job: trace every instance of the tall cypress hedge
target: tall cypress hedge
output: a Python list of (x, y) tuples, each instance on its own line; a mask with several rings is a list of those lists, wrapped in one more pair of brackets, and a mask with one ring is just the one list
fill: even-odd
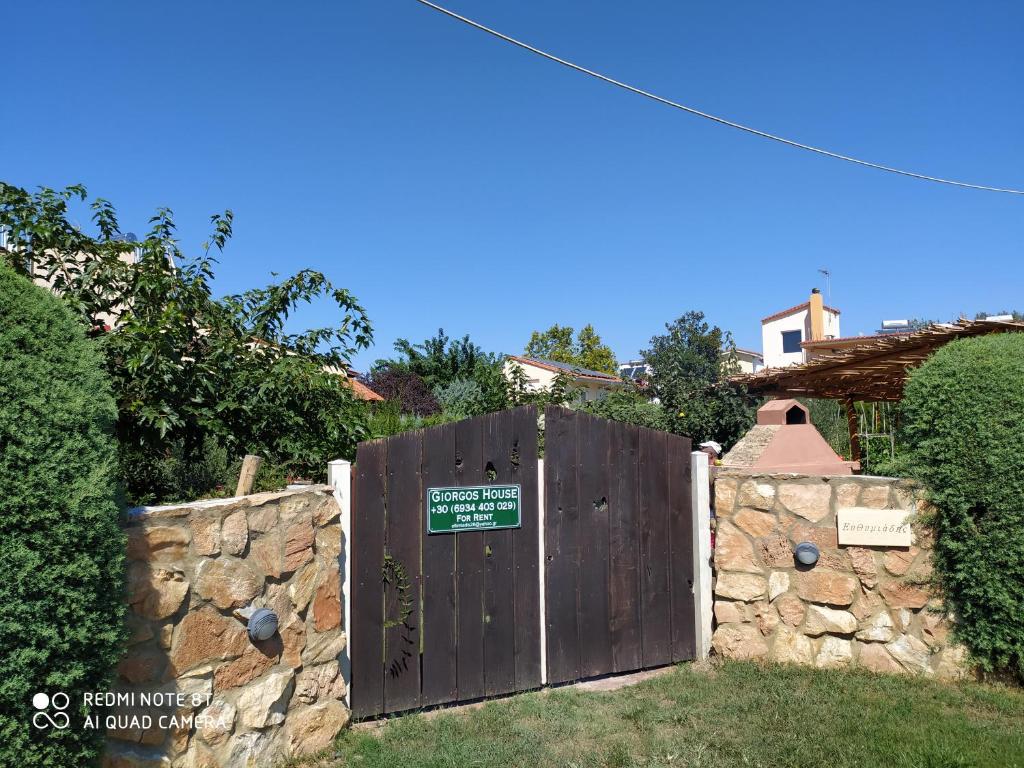
[[(81, 325), (54, 295), (0, 265), (0, 766), (89, 766), (99, 761), (103, 731), (82, 728), (81, 692), (106, 690), (122, 646), (124, 546), (114, 494), (115, 443), (111, 434), (116, 411), (99, 354)], [(70, 698), (71, 727), (38, 729), (33, 726), (33, 695), (65, 692)]]
[(1024, 333), (1010, 333), (958, 340), (941, 348), (910, 376), (900, 411), (911, 474), (922, 482), (934, 507), (935, 565), (946, 599), (956, 613), (955, 633), (984, 669), (1010, 671), (1024, 680)]

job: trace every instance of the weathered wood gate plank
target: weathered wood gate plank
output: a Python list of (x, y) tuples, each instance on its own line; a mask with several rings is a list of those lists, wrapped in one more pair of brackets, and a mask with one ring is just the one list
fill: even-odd
[(514, 532), (515, 635), (515, 689), (521, 691), (539, 687), (541, 683), (540, 605), (539, 562), (538, 438), (537, 409), (533, 406), (523, 406), (512, 411), (512, 482), (521, 485), (522, 528)]
[[(458, 697), (456, 657), (457, 641), (455, 535), (427, 535), (425, 523), (423, 529), (423, 629), (421, 706), (426, 706), (453, 701)], [(423, 467), (422, 486), (424, 490), (433, 487), (452, 487), (455, 483), (456, 440), (454, 424), (446, 424), (425, 430), (423, 434)]]
[[(484, 676), (484, 549), (483, 532), (464, 532), (452, 535), (456, 538), (457, 650), (458, 694), (460, 701), (483, 697), (485, 691)], [(455, 423), (457, 460), (456, 486), (483, 485), (485, 467), (482, 443), (482, 420), (478, 418)]]
[[(506, 529), (482, 533), (485, 551), (484, 586), (484, 673), (485, 695), (490, 696), (509, 693), (515, 690), (515, 616), (514, 603), (517, 597), (515, 590), (513, 538), (517, 531)], [(512, 482), (512, 412), (504, 411), (483, 416), (483, 441), (485, 473), (484, 484), (506, 485)]]
[[(386, 711), (401, 711), (418, 707), (420, 702), (420, 611), (422, 511), (420, 476), (422, 448), (422, 435), (418, 432), (408, 432), (389, 439), (387, 455), (386, 552), (404, 572), (404, 586), (397, 572), (390, 575), (396, 580), (385, 584), (385, 619), (391, 625), (385, 629), (385, 663), (384, 704)], [(401, 586), (408, 588), (403, 594)]]
[(609, 490), (608, 473), (609, 429), (611, 422), (586, 414), (576, 414), (579, 446), (579, 596), (580, 677), (590, 677), (607, 673), (613, 670), (609, 612)]
[(639, 430), (631, 425), (615, 423), (610, 427), (609, 468), (609, 562), (610, 573), (609, 596), (609, 627), (613, 660), (612, 671), (621, 672), (639, 669), (642, 665), (640, 598), (640, 530), (638, 507), (638, 472)]
[(671, 659), (669, 573), (668, 477), (665, 471), (666, 433), (641, 428), (639, 465), (640, 487), (641, 563), (641, 585), (642, 593), (641, 608), (643, 663), (647, 667), (668, 664)]
[(354, 717), (366, 717), (383, 713), (384, 649), (383, 616), (384, 595), (381, 578), (384, 550), (386, 445), (384, 441), (362, 443), (358, 446), (355, 473), (357, 491), (352, 523), (352, 614), (350, 648), (352, 660), (352, 713)]
[(671, 613), (671, 653), (673, 662), (692, 659), (696, 657), (696, 635), (693, 586), (694, 580), (692, 508), (690, 463), (691, 459), (691, 439), (672, 435), (667, 440), (667, 473), (670, 487), (669, 500), (669, 512), (671, 563), (670, 577)]
[(578, 541), (579, 505), (577, 482), (577, 440), (576, 423), (571, 413), (560, 408), (548, 407), (545, 412), (545, 478), (546, 514), (545, 533), (546, 627), (548, 682), (555, 683), (578, 679), (580, 662), (578, 626)]

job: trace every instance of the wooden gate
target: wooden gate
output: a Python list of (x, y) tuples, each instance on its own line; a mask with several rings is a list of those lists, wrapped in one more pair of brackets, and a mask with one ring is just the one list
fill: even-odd
[(558, 683), (610, 673), (637, 670), (695, 658), (694, 569), (690, 461), (691, 441), (686, 438), (550, 406), (545, 413), (545, 559), (547, 682)]
[[(541, 672), (537, 437), (537, 410), (524, 407), (359, 444), (354, 477), (351, 644), (353, 716), (363, 717), (540, 687)], [(423, 491), (431, 487), (476, 486), (491, 484), (520, 484), (522, 496), (522, 528), (427, 535)]]
[[(537, 408), (529, 406), (359, 444), (353, 478), (351, 637), (351, 707), (357, 718), (532, 689), (542, 685), (662, 665), (695, 657), (694, 577), (689, 439), (553, 407), (546, 408), (544, 478), (539, 477)], [(426, 488), (491, 485), (521, 485), (521, 528), (428, 535), (425, 496)], [(543, 505), (538, 492), (543, 478)]]

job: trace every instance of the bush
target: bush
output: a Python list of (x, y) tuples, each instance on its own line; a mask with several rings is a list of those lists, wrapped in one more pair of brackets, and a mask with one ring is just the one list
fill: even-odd
[(455, 420), (466, 418), (486, 412), (485, 397), (482, 387), (478, 382), (472, 379), (455, 379), (448, 384), (437, 386), (434, 390), (435, 397), (442, 411), (446, 417)]
[(944, 596), (956, 614), (956, 634), (985, 670), (1007, 669), (1024, 679), (1024, 452), (1021, 448), (1021, 430), (1024, 423), (1024, 334), (1003, 334), (959, 340), (946, 345), (913, 372), (906, 387), (901, 412), (903, 441), (907, 446), (907, 464), (910, 474), (922, 483), (935, 509), (931, 522), (936, 537), (934, 561)]
[(441, 411), (437, 400), (422, 377), (406, 369), (396, 366), (386, 366), (373, 371), (367, 385), (386, 400), (397, 402), (402, 413), (423, 416), (433, 415)]
[(632, 389), (609, 392), (603, 399), (583, 403), (578, 408), (594, 415), (616, 421), (624, 422), (657, 430), (668, 431), (670, 420), (660, 404), (651, 402), (642, 394)]
[[(80, 708), (83, 692), (106, 690), (123, 642), (124, 539), (120, 531), (114, 493), (114, 477), (117, 448), (111, 432), (117, 413), (99, 353), (85, 335), (85, 330), (55, 296), (0, 265), (0, 458), (0, 678), (0, 764), (26, 766), (84, 766), (96, 762), (104, 731), (83, 729)], [(70, 696), (71, 728), (38, 730), (32, 727), (32, 695), (60, 691)]]

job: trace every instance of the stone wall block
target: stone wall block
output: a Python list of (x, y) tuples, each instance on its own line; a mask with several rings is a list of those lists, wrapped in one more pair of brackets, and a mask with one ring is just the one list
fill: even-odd
[(860, 623), (855, 637), (859, 640), (867, 642), (891, 642), (895, 636), (895, 625), (888, 611), (882, 610)]
[(813, 664), (815, 656), (813, 643), (809, 638), (785, 626), (780, 626), (775, 636), (771, 654), (772, 660), (783, 663)]
[(307, 510), (304, 514), (298, 515), (294, 522), (290, 524), (286, 531), (284, 541), (284, 560), (282, 573), (291, 573), (314, 558), (313, 546), (315, 538), (312, 518)]
[(766, 536), (779, 530), (780, 521), (777, 516), (751, 508), (743, 508), (731, 518), (736, 526), (754, 538)]
[(799, 597), (807, 602), (846, 607), (852, 604), (857, 589), (858, 583), (854, 577), (846, 574), (814, 569), (806, 572), (797, 573), (797, 586)]
[(905, 672), (903, 668), (892, 656), (882, 644), (871, 643), (862, 646), (858, 658), (858, 665), (875, 672), (893, 674)]
[(715, 481), (714, 488), (715, 495), (714, 504), (716, 516), (721, 516), (729, 514), (733, 511), (737, 494), (737, 480), (729, 478), (720, 478)]
[(170, 670), (171, 674), (185, 672), (201, 663), (213, 660), (225, 660), (240, 656), (248, 645), (246, 630), (238, 620), (220, 615), (216, 610), (207, 606), (191, 612), (186, 615), (174, 633), (170, 656)]
[(294, 680), (294, 672), (290, 670), (281, 670), (269, 674), (244, 690), (239, 696), (236, 704), (242, 724), (250, 728), (261, 729), (284, 722), (286, 705), (291, 694)]
[(203, 598), (209, 600), (220, 609), (240, 608), (246, 606), (258, 595), (262, 593), (263, 586), (262, 580), (257, 578), (250, 567), (242, 560), (219, 558), (220, 559), (203, 561), (198, 568), (196, 591)]
[(138, 616), (152, 620), (162, 620), (175, 614), (182, 605), (189, 590), (190, 585), (181, 569), (174, 567), (158, 567), (142, 561), (129, 562), (128, 573), (128, 602)]
[(751, 602), (765, 598), (767, 594), (767, 582), (765, 578), (752, 574), (734, 573), (729, 572), (719, 575), (715, 588), (715, 594), (725, 598), (747, 602)]
[(859, 501), (859, 506), (876, 509), (886, 509), (891, 508), (890, 501), (890, 488), (888, 484), (880, 484), (878, 485), (870, 485), (862, 489)]
[(769, 649), (767, 642), (757, 629), (752, 624), (727, 624), (716, 629), (712, 639), (712, 646), (717, 653), (727, 658), (738, 659), (755, 659), (764, 658), (768, 655)]
[(316, 591), (312, 604), (312, 613), (316, 632), (325, 632), (339, 627), (341, 622), (341, 595), (340, 574), (337, 566), (332, 566), (327, 570), (325, 575)]
[(340, 701), (328, 700), (320, 703), (297, 710), (291, 715), (287, 728), (288, 746), (293, 753), (313, 753), (326, 749), (348, 722), (349, 712)]
[(890, 607), (895, 608), (920, 609), (926, 605), (930, 597), (929, 592), (924, 588), (905, 582), (894, 582), (880, 586), (880, 590), (884, 598)]
[(781, 534), (774, 534), (758, 539), (758, 553), (763, 563), (770, 568), (786, 568), (793, 567), (794, 563), (793, 549), (788, 539)]
[(736, 571), (759, 574), (763, 573), (763, 569), (755, 558), (753, 545), (748, 537), (741, 531), (726, 520), (720, 520), (716, 530), (715, 566), (720, 570), (727, 571)]
[(885, 647), (893, 657), (909, 671), (927, 674), (932, 672), (930, 665), (931, 652), (927, 645), (917, 638), (908, 634), (903, 634), (891, 642), (886, 644)]
[(776, 487), (770, 483), (748, 480), (740, 486), (736, 502), (740, 505), (766, 511), (770, 511), (774, 506), (776, 494)]
[(835, 509), (855, 507), (857, 503), (860, 492), (860, 485), (851, 482), (839, 484), (835, 489)]
[(878, 584), (878, 571), (873, 550), (861, 547), (848, 547), (847, 551), (853, 570), (865, 588), (872, 589)]
[(243, 554), (248, 546), (249, 538), (249, 532), (245, 510), (239, 510), (226, 517), (223, 521), (221, 531), (221, 547), (224, 553), (237, 556)]
[(149, 562), (158, 562), (172, 560), (181, 560), (185, 558), (191, 538), (190, 530), (185, 526), (159, 525), (153, 526), (133, 525), (126, 530), (127, 542), (127, 555), (129, 560), (137, 560)]
[(830, 514), (831, 487), (825, 483), (811, 484), (784, 483), (779, 486), (778, 495), (779, 500), (786, 509), (794, 514), (814, 522), (818, 521)]
[(787, 592), (790, 587), (790, 574), (786, 571), (774, 571), (769, 575), (768, 586), (768, 594), (769, 600), (775, 600), (778, 596)]
[(774, 604), (780, 616), (781, 621), (792, 627), (797, 627), (803, 622), (806, 611), (805, 605), (801, 599), (792, 593), (786, 593), (777, 599)]
[(819, 647), (815, 660), (815, 666), (823, 668), (836, 668), (850, 666), (853, 660), (852, 641), (832, 636), (826, 636)]
[(827, 633), (836, 634), (853, 634), (857, 628), (857, 621), (853, 614), (847, 611), (828, 608), (824, 606), (812, 604), (807, 607), (807, 615), (803, 630), (805, 634), (812, 636), (819, 636)]
[(201, 515), (192, 516), (189, 520), (189, 525), (192, 535), (193, 547), (195, 554), (203, 556), (212, 556), (220, 553), (220, 542), (221, 520), (220, 515)]

